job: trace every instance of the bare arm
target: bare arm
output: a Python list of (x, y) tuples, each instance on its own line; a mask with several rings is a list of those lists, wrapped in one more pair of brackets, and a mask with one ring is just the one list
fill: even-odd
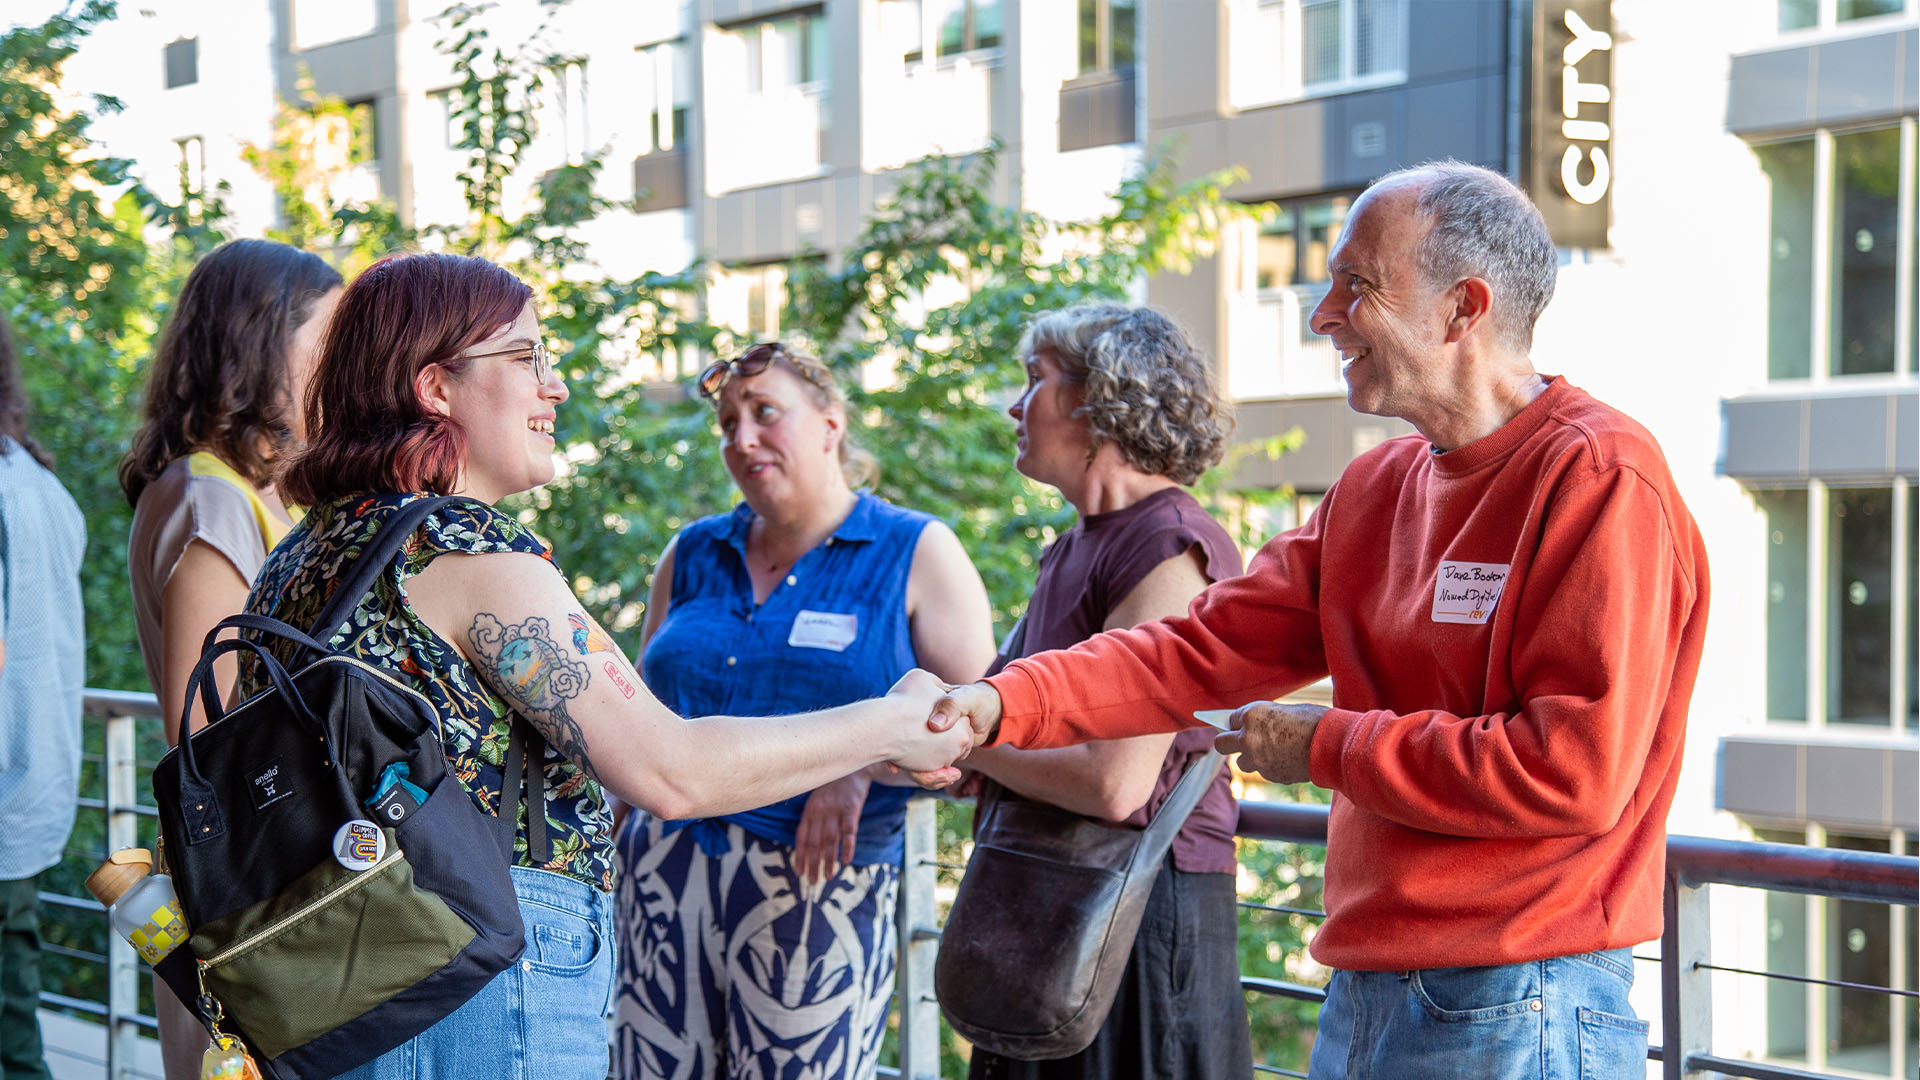
[[(641, 647), (642, 653), (663, 624), (671, 604), (674, 561), (678, 538), (677, 534), (668, 544), (657, 563), (650, 585), (641, 628)], [(630, 806), (625, 801), (609, 792), (607, 797), (616, 832), (623, 824)]]
[[(1064, 748), (1028, 751), (998, 746), (975, 749), (966, 764), (1022, 794), (1043, 799), (1076, 812), (1109, 820), (1122, 820), (1147, 803), (1173, 737), (1170, 733), (1097, 741)], [(1149, 572), (1109, 615), (1102, 630), (1118, 629), (1185, 614), (1190, 603), (1208, 584), (1198, 547), (1168, 558)]]
[(914, 770), (940, 769), (965, 752), (971, 739), (920, 733), (940, 685), (924, 673), (909, 673), (887, 697), (797, 716), (756, 718), (715, 717), (683, 721), (653, 697), (611, 638), (586, 614), (551, 564), (531, 554), (443, 555), (408, 584), (413, 610), (437, 633), (460, 648), (484, 680), (564, 754), (618, 797), (664, 818), (706, 816), (748, 809), (804, 792), (869, 765), (888, 760)]
[[(163, 590), (161, 604), (162, 645), (160, 685), (157, 689), (168, 745), (176, 744), (181, 736), (182, 704), (190, 677), (201, 656), (203, 639), (218, 621), (245, 609), (250, 585), (229, 559), (203, 540), (193, 540), (186, 546)], [(215, 685), (223, 691), (233, 686), (237, 670), (237, 657), (230, 654), (216, 661), (213, 670)], [(186, 732), (198, 730), (206, 721), (201, 703), (194, 701)]]
[(934, 521), (920, 533), (908, 579), (907, 606), (913, 649), (917, 664), (950, 684), (979, 680), (995, 656), (990, 605), (984, 585), (956, 535), (945, 525)]

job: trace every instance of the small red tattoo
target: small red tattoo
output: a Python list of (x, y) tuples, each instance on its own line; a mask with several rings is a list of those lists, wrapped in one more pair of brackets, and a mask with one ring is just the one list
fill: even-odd
[(628, 700), (633, 698), (637, 691), (620, 670), (615, 660), (608, 659), (604, 665), (604, 670), (614, 684)]

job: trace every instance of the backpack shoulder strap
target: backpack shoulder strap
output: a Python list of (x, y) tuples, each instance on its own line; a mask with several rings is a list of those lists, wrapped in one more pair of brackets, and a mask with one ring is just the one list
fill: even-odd
[(348, 620), (384, 570), (416, 529), (434, 512), (457, 500), (455, 496), (438, 496), (409, 503), (394, 513), (350, 564), (351, 574), (338, 587), (308, 633), (319, 642), (329, 642)]

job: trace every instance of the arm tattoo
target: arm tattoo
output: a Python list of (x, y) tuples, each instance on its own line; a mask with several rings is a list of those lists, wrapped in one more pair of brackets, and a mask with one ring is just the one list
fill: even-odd
[(634, 670), (625, 663), (615, 642), (607, 632), (589, 616), (570, 612), (567, 617), (572, 630), (572, 639), (575, 650), (584, 657), (597, 653), (609, 653), (613, 655), (603, 661), (602, 669), (617, 690), (628, 700), (632, 700), (637, 692), (629, 676)]
[(592, 766), (584, 733), (569, 713), (565, 703), (584, 691), (590, 675), (587, 665), (569, 659), (550, 633), (546, 618), (532, 617), (515, 626), (506, 626), (491, 613), (478, 612), (468, 635), (480, 662), (475, 666), (484, 679), (527, 719), (556, 750), (576, 763), (591, 779), (599, 779)]

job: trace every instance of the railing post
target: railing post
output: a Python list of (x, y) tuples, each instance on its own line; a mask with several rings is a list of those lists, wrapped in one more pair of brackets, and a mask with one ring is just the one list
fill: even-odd
[(1699, 966), (1710, 959), (1708, 886), (1689, 884), (1670, 862), (1666, 868), (1663, 906), (1664, 922), (1661, 950), (1662, 1015), (1662, 1063), (1664, 1080), (1676, 1080), (1703, 1075), (1687, 1066), (1693, 1055), (1711, 1053), (1712, 1033), (1711, 973)]
[[(105, 786), (106, 846), (109, 852), (138, 845), (136, 805), (137, 749), (135, 717), (113, 712), (104, 717), (103, 771)], [(109, 929), (107, 935), (107, 1080), (128, 1080), (134, 1067), (139, 1029), (132, 1019), (138, 1012), (138, 984), (143, 970), (132, 947)]]
[(903, 1080), (940, 1080), (939, 1014), (934, 992), (934, 965), (938, 949), (936, 917), (937, 854), (936, 799), (922, 796), (908, 800), (905, 827), (905, 849), (896, 914), (899, 940), (896, 989), (899, 1018), (899, 1071)]

